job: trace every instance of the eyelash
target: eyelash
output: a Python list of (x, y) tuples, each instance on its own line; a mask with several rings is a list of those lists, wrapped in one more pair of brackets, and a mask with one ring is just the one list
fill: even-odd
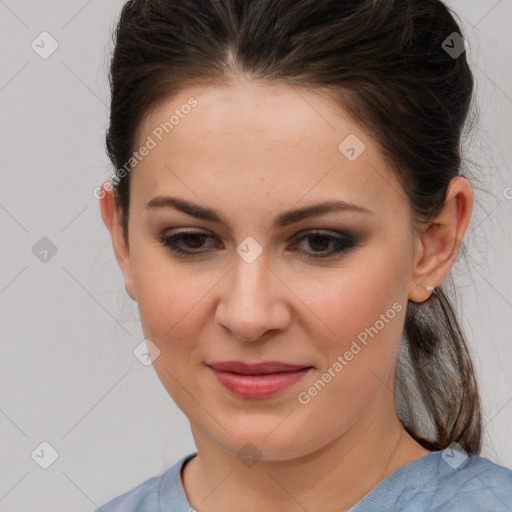
[[(296, 251), (301, 258), (317, 260), (326, 260), (341, 256), (341, 253), (346, 253), (350, 249), (357, 246), (357, 242), (353, 236), (348, 234), (338, 232), (338, 236), (329, 235), (323, 232), (310, 231), (306, 235), (292, 239), (295, 243), (307, 239), (318, 237), (327, 239), (333, 241), (337, 244), (335, 248), (325, 255), (304, 254), (304, 251)], [(162, 245), (180, 257), (196, 257), (200, 255), (200, 252), (185, 250), (178, 246), (178, 242), (183, 240), (185, 236), (199, 236), (212, 237), (206, 233), (201, 231), (185, 231), (169, 236), (163, 236), (158, 239)]]

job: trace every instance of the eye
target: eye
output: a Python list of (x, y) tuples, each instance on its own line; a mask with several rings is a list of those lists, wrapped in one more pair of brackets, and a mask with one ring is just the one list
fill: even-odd
[[(203, 246), (205, 239), (212, 238), (208, 233), (200, 231), (184, 231), (172, 235), (159, 237), (159, 240), (163, 246), (168, 247), (170, 250), (178, 255), (185, 256), (196, 256), (200, 254), (198, 251), (190, 250), (191, 249), (197, 249)], [(180, 245), (183, 242), (187, 244), (185, 248)]]
[[(320, 231), (309, 231), (302, 236), (297, 236), (293, 238), (291, 247), (301, 258), (312, 259), (326, 259), (335, 257), (358, 245), (355, 237), (351, 234), (339, 232), (334, 232), (337, 235), (329, 234), (333, 232)], [(216, 239), (207, 232), (186, 230), (170, 235), (163, 236), (158, 239), (162, 245), (166, 247), (176, 255), (181, 257), (198, 257), (216, 248), (215, 243), (210, 250), (198, 250), (204, 248), (205, 241)], [(297, 250), (297, 246), (305, 245), (306, 240), (309, 247), (313, 251)], [(331, 246), (330, 250), (327, 249)]]
[[(340, 255), (340, 253), (345, 253), (350, 249), (357, 246), (355, 238), (351, 235), (339, 232), (334, 236), (328, 232), (322, 231), (311, 231), (306, 234), (293, 240), (295, 240), (301, 243), (308, 240), (307, 244), (313, 251), (313, 253), (301, 250), (297, 251), (300, 257), (314, 259), (324, 259), (333, 258)], [(331, 243), (335, 246), (330, 251), (325, 252)], [(291, 247), (295, 247), (299, 244), (295, 242)]]

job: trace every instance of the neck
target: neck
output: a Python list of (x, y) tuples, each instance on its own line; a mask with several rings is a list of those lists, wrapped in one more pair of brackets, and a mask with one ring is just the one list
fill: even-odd
[(202, 512), (222, 510), (228, 512), (243, 510), (247, 512), (259, 512), (263, 509), (278, 509), (283, 512), (296, 511), (298, 507), (308, 510), (322, 510), (326, 512), (346, 510), (356, 504), (376, 485), (387, 476), (406, 464), (430, 452), (410, 437), (403, 428), (394, 410), (385, 421), (375, 421), (375, 418), (385, 418), (384, 414), (363, 417), (342, 435), (313, 453), (287, 460), (260, 460), (250, 467), (245, 466), (235, 454), (222, 448), (192, 426), (198, 454), (185, 465), (182, 477), (184, 488), (190, 504)]

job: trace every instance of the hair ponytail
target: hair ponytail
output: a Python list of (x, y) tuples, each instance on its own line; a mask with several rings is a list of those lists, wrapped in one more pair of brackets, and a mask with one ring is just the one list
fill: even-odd
[[(481, 449), (482, 427), (481, 406), (474, 369), (464, 336), (449, 298), (439, 286), (427, 301), (420, 303), (409, 301), (404, 328), (404, 339), (398, 362), (396, 379), (398, 400), (400, 405), (397, 410), (407, 432), (426, 448), (432, 450), (440, 450), (455, 442), (470, 454), (479, 454)], [(424, 410), (421, 414), (417, 407), (418, 402), (424, 404)]]

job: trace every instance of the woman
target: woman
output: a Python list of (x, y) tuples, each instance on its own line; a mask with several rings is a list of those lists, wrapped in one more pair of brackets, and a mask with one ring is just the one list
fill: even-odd
[(498, 511), (512, 509), (512, 471), (479, 456), (482, 438), (480, 402), (474, 371), (463, 334), (448, 297), (441, 287), (459, 252), (472, 213), (472, 186), (462, 173), (460, 143), (471, 102), (473, 83), (459, 26), (448, 9), (438, 0), (202, 0), (137, 0), (126, 3), (120, 17), (111, 69), (112, 102), (106, 149), (117, 172), (100, 190), (101, 212), (131, 298), (137, 302), (150, 359), (164, 387), (189, 420), (198, 451), (176, 462), (164, 475), (154, 476), (101, 507), (102, 512), (316, 510)]

